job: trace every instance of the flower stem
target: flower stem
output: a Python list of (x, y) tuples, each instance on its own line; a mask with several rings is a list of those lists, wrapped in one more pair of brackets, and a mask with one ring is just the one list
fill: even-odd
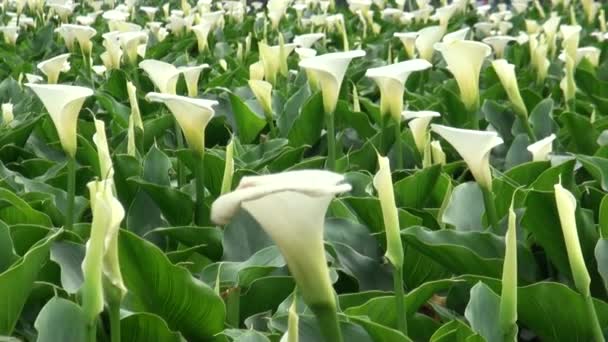
[(395, 170), (403, 169), (404, 165), (403, 164), (403, 150), (401, 138), (401, 128), (399, 120), (395, 120), (394, 131), (395, 129), (395, 143), (396, 165)]
[(593, 340), (595, 342), (604, 342), (605, 340), (598, 318), (597, 313), (595, 307), (593, 303), (593, 299), (591, 295), (585, 295), (585, 302), (588, 314), (591, 321), (592, 326)]
[(324, 338), (325, 342), (343, 342), (342, 336), (338, 319), (335, 305), (316, 305), (318, 306), (311, 307), (311, 309), (315, 315), (321, 331), (321, 333)]
[(196, 200), (196, 205), (194, 221), (197, 226), (203, 226), (205, 221), (204, 220), (206, 213), (206, 209), (204, 203), (205, 194), (204, 171), (204, 153), (200, 153), (197, 159), (197, 163), (195, 169), (195, 178)]
[(408, 335), (407, 320), (407, 316), (405, 298), (403, 279), (403, 267), (394, 266), (393, 275), (394, 285), (394, 289), (396, 304), (397, 326), (398, 330), (402, 332), (406, 336)]
[(265, 116), (270, 129), (270, 134), (272, 138), (274, 138), (278, 137), (278, 134), (276, 126), (274, 122), (273, 115), (272, 113), (266, 113)]
[(69, 155), (67, 165), (67, 205), (65, 221), (65, 230), (72, 230), (73, 226), (74, 214), (75, 188), (76, 164), (75, 157)]
[(111, 342), (121, 342), (120, 317), (120, 301), (109, 300), (108, 303), (108, 307), (110, 323)]
[(335, 129), (335, 120), (334, 113), (325, 113), (326, 123), (326, 128), (327, 142), (328, 152), (326, 164), (326, 168), (330, 171), (335, 171), (336, 152)]
[(485, 186), (480, 186), (482, 191), (484, 202), (486, 216), (489, 226), (494, 232), (498, 232), (498, 223), (495, 204), (492, 192), (491, 190), (484, 187)]
[[(182, 187), (185, 183), (185, 172), (183, 164), (178, 158), (177, 160), (177, 173), (178, 187)], [(183, 138), (180, 127), (176, 120), (175, 119), (174, 126), (174, 132), (176, 137), (176, 141), (177, 149), (182, 149), (184, 146)]]
[(526, 130), (528, 136), (531, 142), (536, 142), (537, 139), (533, 130), (529, 122), (525, 116), (523, 116), (522, 115), (521, 120)]

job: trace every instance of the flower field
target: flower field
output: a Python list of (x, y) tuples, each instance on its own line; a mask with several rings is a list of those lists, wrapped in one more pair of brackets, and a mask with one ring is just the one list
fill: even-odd
[(124, 0), (3, 0), (0, 7), (0, 341), (77, 342), (197, 342), (407, 342), (605, 341), (608, 331), (608, 35), (606, 20), (607, 2), (588, 0), (517, 0), (495, 4), (461, 0), (349, 0), (190, 1)]

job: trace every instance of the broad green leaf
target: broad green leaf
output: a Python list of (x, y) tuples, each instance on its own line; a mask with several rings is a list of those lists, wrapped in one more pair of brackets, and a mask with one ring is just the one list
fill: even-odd
[(325, 117), (323, 109), (322, 98), (321, 93), (316, 93), (307, 100), (300, 109), (300, 113), (291, 126), (288, 135), (290, 146), (314, 145), (320, 138), (322, 129), (325, 125)]
[(88, 334), (88, 326), (87, 319), (80, 306), (73, 302), (59, 297), (54, 297), (46, 304), (40, 312), (35, 322), (35, 327), (38, 332), (38, 336), (36, 341), (43, 342), (54, 342), (58, 341), (73, 342), (77, 342), (86, 341)]
[(472, 329), (485, 338), (489, 342), (501, 342), (505, 341), (499, 323), (499, 314), (500, 296), (493, 292), (488, 286), (479, 281), (471, 290), (470, 295), (470, 299), (465, 311), (465, 316), (469, 322)]
[(266, 120), (255, 113), (249, 107), (243, 100), (231, 92), (229, 95), (236, 126), (236, 133), (242, 143), (252, 143), (254, 140), (264, 128), (267, 124)]
[(158, 316), (150, 313), (142, 313), (144, 312), (134, 314), (121, 318), (120, 324), (121, 328), (121, 341), (146, 342), (181, 342), (182, 338), (179, 333), (170, 330), (166, 322)]

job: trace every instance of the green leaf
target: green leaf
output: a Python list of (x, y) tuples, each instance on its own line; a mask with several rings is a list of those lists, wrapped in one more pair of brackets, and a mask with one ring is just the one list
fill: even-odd
[(68, 300), (58, 297), (54, 297), (42, 308), (35, 322), (35, 327), (38, 332), (37, 342), (54, 342), (58, 341), (67, 342), (79, 342), (86, 341), (88, 336), (87, 327), (87, 320), (80, 306)]
[(41, 212), (35, 210), (26, 202), (14, 193), (4, 188), (0, 188), (0, 220), (2, 220), (9, 224), (34, 224), (48, 227), (52, 227), (53, 225), (49, 217)]
[(442, 221), (447, 224), (454, 226), (458, 231), (483, 231), (485, 228), (482, 221), (482, 218), (485, 211), (484, 207), (483, 195), (478, 184), (474, 182), (467, 182), (458, 185), (453, 190), (446, 208), (443, 214)]
[(465, 311), (465, 316), (469, 322), (473, 330), (480, 334), (489, 342), (505, 342), (499, 323), (499, 314), (500, 296), (493, 292), (488, 286), (479, 281), (470, 291), (470, 299)]
[(325, 114), (324, 113), (321, 93), (316, 93), (308, 99), (301, 108), (299, 116), (294, 121), (289, 131), (288, 136), (290, 146), (297, 147), (303, 145), (314, 145), (319, 140), (324, 123)]
[(136, 183), (153, 199), (169, 223), (182, 226), (190, 224), (192, 221), (193, 210), (194, 204), (192, 198), (188, 194), (176, 189), (147, 182), (145, 180), (135, 177), (137, 178), (130, 178), (129, 181)]
[(13, 247), (13, 243), (9, 228), (4, 222), (0, 221), (0, 274), (6, 270), (15, 262), (18, 257), (15, 253)]
[(579, 114), (570, 112), (564, 112), (559, 118), (563, 123), (570, 136), (570, 151), (589, 155), (593, 155), (598, 148), (597, 139), (599, 134), (593, 127), (589, 119)]
[(225, 308), (222, 299), (208, 286), (195, 278), (184, 268), (173, 265), (159, 249), (150, 243), (127, 231), (121, 231), (119, 238), (119, 250), (121, 269), (125, 283), (131, 295), (135, 297), (136, 307), (140, 310), (156, 314), (166, 321), (170, 329), (180, 331), (188, 340), (212, 341), (214, 335), (223, 330)]
[(394, 184), (396, 201), (398, 206), (401, 207), (423, 209), (430, 198), (433, 190), (441, 174), (441, 165), (435, 165), (419, 171), (399, 181)]
[(551, 98), (546, 98), (536, 105), (530, 114), (529, 119), (530, 123), (532, 124), (533, 130), (537, 139), (541, 139), (550, 136), (553, 132), (556, 124), (552, 118), (553, 117), (552, 112), (553, 114), (554, 103)]
[(182, 338), (178, 332), (171, 331), (167, 324), (163, 319), (156, 315), (143, 312), (130, 315), (121, 319), (120, 324), (122, 341), (143, 342), (181, 342)]
[(61, 284), (64, 290), (70, 294), (76, 294), (84, 281), (81, 265), (85, 255), (85, 248), (83, 245), (66, 241), (59, 241), (53, 243), (51, 246), (51, 260), (59, 265), (61, 269)]
[(36, 279), (40, 271), (48, 259), (50, 246), (51, 242), (57, 238), (63, 231), (60, 230), (37, 243), (18, 261), (10, 268), (0, 275), (0, 302), (0, 334), (7, 335), (11, 335)]
[(445, 324), (435, 331), (430, 340), (430, 342), (486, 342), (482, 337), (478, 335), (468, 326), (463, 322), (459, 320), (453, 320)]
[(599, 157), (588, 156), (582, 155), (577, 155), (577, 158), (588, 172), (599, 182), (601, 186), (604, 191), (608, 191), (608, 159)]
[(201, 246), (200, 250), (197, 250), (199, 253), (208, 257), (213, 260), (217, 260), (221, 258), (223, 249), (222, 244), (222, 232), (218, 228), (210, 227), (204, 227), (184, 226), (182, 227), (161, 227), (148, 232), (144, 236), (145, 238), (150, 239), (157, 236), (170, 238), (183, 245), (191, 247), (196, 246)]
[(244, 103), (240, 97), (232, 93), (229, 93), (229, 97), (236, 126), (236, 132), (239, 140), (245, 143), (252, 143), (254, 140), (264, 128), (267, 124), (266, 120), (255, 113), (250, 109), (248, 105)]
[(598, 271), (604, 283), (604, 287), (608, 290), (608, 240), (604, 238), (600, 238), (597, 242), (594, 255), (597, 262)]

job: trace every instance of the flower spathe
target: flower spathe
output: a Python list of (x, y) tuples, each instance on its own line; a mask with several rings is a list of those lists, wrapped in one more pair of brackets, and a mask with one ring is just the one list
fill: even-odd
[(128, 80), (126, 86), (130, 105), (131, 109), (131, 117), (133, 118), (133, 122), (134, 126), (140, 128), (143, 132), (144, 128), (143, 122), (142, 120), (136, 93), (137, 90), (133, 83)]
[(139, 67), (144, 70), (161, 93), (172, 94), (176, 94), (176, 87), (180, 72), (178, 70), (174, 65), (165, 62), (149, 59), (148, 60), (144, 60), (139, 63)]
[(562, 36), (562, 48), (572, 59), (576, 59), (576, 51), (579, 45), (580, 33), (582, 29), (580, 25), (560, 25), (560, 32)]
[(413, 136), (414, 142), (419, 152), (423, 155), (429, 140), (428, 127), (432, 119), (436, 117), (440, 117), (440, 113), (435, 111), (403, 111), (402, 116), (405, 120), (409, 120), (408, 125), (409, 126)]
[(415, 47), (415, 42), (418, 36), (418, 32), (397, 32), (393, 35), (398, 38), (399, 38), (403, 45), (406, 51), (408, 58), (414, 58), (415, 51), (416, 45)]
[(563, 91), (564, 99), (567, 102), (572, 100), (575, 98), (576, 90), (577, 89), (574, 77), (575, 66), (575, 62), (573, 58), (571, 58), (569, 54), (566, 54), (565, 59), (565, 65), (564, 69), (565, 73), (564, 78), (561, 80), (560, 85), (561, 90)]
[(325, 113), (333, 113), (337, 104), (340, 88), (347, 68), (352, 59), (365, 56), (365, 51), (361, 50), (351, 50), (353, 51), (329, 53), (305, 59), (299, 62), (299, 66), (315, 75), (315, 78), (321, 88)]
[(207, 64), (203, 64), (196, 66), (187, 66), (176, 68), (184, 77), (188, 92), (188, 96), (193, 97), (198, 96), (198, 83), (202, 70), (210, 66)]
[(502, 85), (505, 90), (510, 101), (513, 105), (515, 107), (516, 113), (526, 120), (528, 116), (528, 112), (520, 93), (515, 72), (515, 65), (508, 63), (508, 61), (504, 59), (499, 59), (492, 62), (492, 65)]
[(401, 113), (403, 109), (403, 94), (405, 90), (405, 83), (411, 73), (428, 69), (433, 65), (423, 59), (415, 59), (380, 67), (368, 69), (365, 75), (374, 80), (380, 89), (381, 97), (380, 111), (382, 115), (388, 115), (392, 116), (394, 120), (400, 121)]
[(440, 41), (445, 33), (445, 29), (440, 26), (429, 26), (418, 31), (418, 35), (415, 42), (416, 49), (419, 57), (425, 59), (430, 62), (432, 58), (434, 51), (434, 44)]
[(386, 235), (387, 246), (385, 256), (396, 269), (403, 268), (403, 262), (404, 256), (403, 247), (400, 235), (400, 230), (398, 214), (398, 210), (395, 201), (391, 172), (388, 158), (378, 155), (378, 162), (379, 168), (373, 179), (373, 183), (374, 187), (378, 193), (378, 197), (380, 201), (383, 217), (384, 226)]
[(491, 190), (492, 184), (492, 179), (489, 160), (491, 150), (495, 147), (503, 143), (503, 141), (496, 132), (482, 131), (456, 128), (435, 124), (431, 124), (431, 130), (438, 134), (454, 147), (459, 154), (464, 160), (478, 184), (486, 189)]
[(527, 149), (532, 155), (532, 161), (544, 161), (549, 159), (549, 155), (552, 151), (552, 144), (556, 137), (555, 133), (551, 135), (536, 142), (528, 146)]
[(105, 128), (105, 124), (102, 120), (95, 119), (94, 121), (96, 132), (93, 136), (93, 141), (96, 146), (97, 150), (98, 157), (100, 169), (100, 179), (104, 180), (107, 179), (112, 179), (114, 174), (113, 165), (107, 140), (106, 135)]
[(10, 103), (4, 103), (1, 105), (2, 117), (2, 123), (4, 126), (8, 125), (14, 120), (13, 105), (13, 104), (9, 102)]
[(508, 212), (508, 227), (505, 236), (505, 256), (503, 264), (502, 285), (500, 306), (499, 313), (499, 319), (500, 325), (504, 332), (508, 331), (516, 324), (517, 318), (517, 286), (518, 282), (517, 265), (517, 219), (512, 202)]
[(494, 51), (496, 58), (503, 58), (505, 47), (512, 41), (516, 41), (516, 38), (511, 36), (491, 36), (483, 39), (482, 42), (487, 44), (491, 46)]
[(491, 54), (491, 48), (486, 44), (474, 41), (457, 40), (449, 43), (439, 43), (435, 44), (435, 49), (439, 51), (442, 55), (447, 64), (449, 71), (452, 73), (458, 84), (461, 98), (466, 108), (470, 111), (478, 110), (479, 105), (479, 77), (484, 60)]
[(561, 226), (569, 262), (571, 268), (575, 286), (579, 292), (585, 296), (589, 296), (589, 289), (591, 280), (585, 262), (581, 248), (577, 228), (575, 214), (577, 203), (575, 198), (570, 191), (566, 189), (560, 184), (554, 184), (556, 202)]
[(441, 41), (444, 43), (450, 43), (457, 40), (466, 40), (466, 37), (470, 30), (470, 28), (469, 27), (465, 27), (465, 28), (445, 34)]
[(321, 39), (325, 38), (325, 34), (323, 33), (308, 33), (310, 34), (305, 34), (297, 36), (293, 39), (293, 43), (297, 45), (298, 47), (303, 48), (311, 48), (315, 43)]
[(46, 60), (37, 64), (37, 68), (43, 73), (47, 76), (47, 83), (52, 84), (56, 84), (58, 80), (60, 72), (65, 72), (70, 70), (70, 65), (68, 61), (71, 54), (67, 53)]
[(77, 125), (78, 115), (83, 104), (87, 97), (93, 95), (93, 91), (85, 87), (65, 85), (41, 84), (35, 84), (27, 83), (25, 85), (34, 91), (41, 101), (47, 110), (56, 128), (62, 147), (67, 154), (74, 158), (77, 147)]
[(297, 46), (294, 44), (281, 44), (274, 46), (270, 46), (262, 42), (258, 44), (260, 59), (264, 67), (264, 74), (265, 80), (273, 84), (276, 82), (277, 75), (280, 70), (282, 65), (286, 63), (286, 59)]
[(91, 231), (89, 239), (86, 245), (86, 253), (81, 266), (83, 272), (84, 282), (81, 289), (83, 310), (88, 322), (92, 321), (103, 311), (104, 303), (104, 275), (111, 284), (120, 291), (122, 297), (127, 291), (123, 281), (119, 266), (118, 243), (119, 228), (125, 212), (120, 202), (113, 194), (113, 181), (109, 179), (102, 181), (94, 181), (87, 184), (90, 194), (90, 200), (93, 217), (91, 225)]
[(221, 196), (211, 205), (211, 220), (218, 224), (227, 224), (241, 207), (246, 210), (260, 225), (276, 244), (283, 255), (300, 291), (305, 301), (313, 310), (317, 307), (336, 307), (335, 298), (329, 275), (323, 242), (325, 214), (332, 199), (337, 194), (349, 191), (352, 187), (345, 182), (344, 176), (332, 172), (319, 170), (299, 170), (269, 175), (244, 177), (234, 191)]
[(59, 32), (67, 46), (71, 51), (74, 40), (78, 41), (81, 51), (87, 55), (90, 55), (92, 47), (91, 39), (96, 35), (97, 31), (91, 27), (83, 25), (63, 24), (54, 31)]
[(272, 86), (269, 82), (258, 80), (250, 80), (248, 83), (250, 88), (264, 111), (265, 115), (272, 117), (273, 110), (272, 109)]
[(213, 100), (200, 99), (168, 94), (156, 93), (147, 93), (146, 100), (154, 102), (162, 102), (168, 107), (175, 117), (183, 133), (188, 144), (189, 148), (199, 153), (204, 153), (205, 141), (204, 142), (205, 132), (205, 128), (214, 115), (214, 111), (213, 106), (219, 103)]

